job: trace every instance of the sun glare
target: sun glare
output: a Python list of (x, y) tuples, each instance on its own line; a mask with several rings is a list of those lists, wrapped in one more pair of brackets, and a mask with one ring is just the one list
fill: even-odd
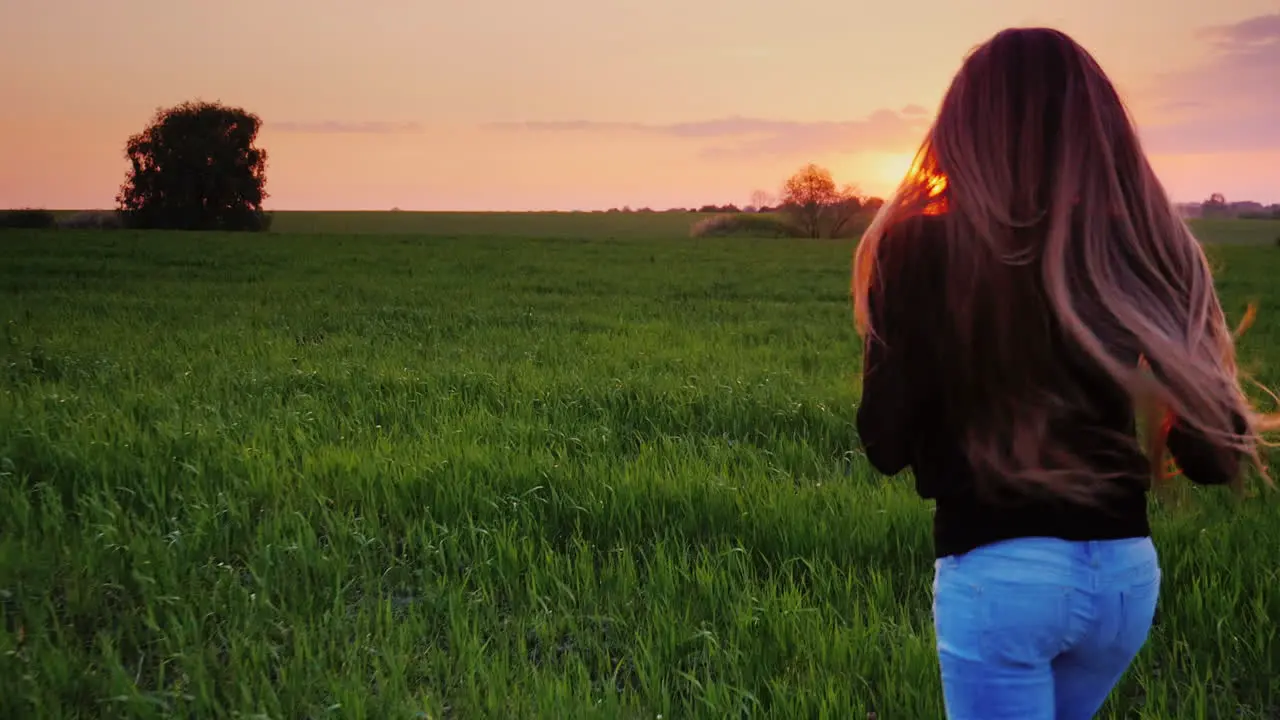
[(856, 171), (849, 174), (865, 178), (867, 182), (865, 189), (872, 194), (887, 198), (892, 193), (907, 179), (914, 176), (926, 190), (929, 199), (923, 211), (927, 214), (939, 214), (946, 211), (947, 205), (945, 198), (941, 197), (947, 186), (947, 179), (943, 176), (930, 173), (923, 173), (916, 163), (916, 156), (914, 152), (880, 152), (863, 154), (857, 157)]
[(874, 158), (876, 179), (891, 188), (895, 188), (904, 179), (911, 168), (914, 160), (914, 153), (876, 153)]

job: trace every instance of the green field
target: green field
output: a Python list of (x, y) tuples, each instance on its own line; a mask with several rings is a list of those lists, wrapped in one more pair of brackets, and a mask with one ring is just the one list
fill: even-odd
[[(632, 239), (667, 239), (687, 237), (691, 226), (708, 215), (687, 212), (618, 213), (608, 212), (547, 212), (525, 213), (318, 211), (275, 211), (271, 231), (276, 234), (297, 234), (414, 235), (438, 238), (505, 237), (528, 239), (580, 239), (603, 240)], [(1280, 242), (1280, 220), (1197, 220), (1190, 223), (1202, 238), (1218, 244), (1274, 244)], [(54, 214), (60, 218), (74, 215), (77, 211), (58, 211)]]
[[(486, 236), (534, 239), (572, 238), (593, 239), (640, 239), (685, 237), (692, 224), (707, 215), (681, 212), (644, 213), (471, 213), (425, 212), (291, 212), (274, 212), (272, 231), (287, 234), (303, 233), (406, 234), (428, 235), (441, 238)], [(1200, 220), (1191, 221), (1192, 227), (1203, 239), (1222, 244), (1263, 244), (1280, 242), (1280, 221)]]
[(551, 239), (578, 238), (595, 240), (687, 237), (692, 224), (705, 215), (682, 212), (640, 213), (568, 212), (520, 213), (408, 212), (299, 212), (274, 212), (272, 230), (278, 233), (333, 234), (342, 233), (365, 234), (405, 234), (426, 235), (438, 238), (488, 236), (516, 237), (526, 239)]
[[(271, 235), (47, 231), (0, 233), (0, 657), (0, 718), (841, 718), (922, 719), (942, 716), (930, 614), (930, 510), (904, 478), (877, 478), (861, 456), (853, 427), (860, 356), (847, 296), (852, 242), (688, 240), (688, 216), (353, 214), (281, 214)], [(1178, 506), (1152, 506), (1165, 578), (1158, 627), (1104, 713), (1105, 718), (1280, 718), (1280, 504), (1274, 491), (1240, 502), (1217, 490), (1195, 490)], [(1241, 344), (1244, 361), (1269, 386), (1280, 387), (1279, 223), (1203, 225), (1230, 317), (1259, 299), (1260, 319)]]

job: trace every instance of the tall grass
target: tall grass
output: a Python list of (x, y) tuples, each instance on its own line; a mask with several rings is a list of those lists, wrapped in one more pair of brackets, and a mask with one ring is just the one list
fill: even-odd
[[(546, 718), (939, 717), (941, 706), (929, 611), (930, 513), (905, 480), (874, 477), (859, 452), (853, 426), (859, 353), (847, 301), (849, 242), (727, 240), (623, 241), (278, 236), (270, 240), (189, 233), (0, 233), (0, 568), (0, 717)], [(1182, 507), (1153, 509), (1166, 579), (1158, 627), (1104, 714), (1113, 718), (1274, 718), (1280, 709), (1280, 582), (1273, 548), (1280, 548), (1280, 513), (1271, 495), (1238, 504), (1219, 492), (1195, 491)], [(1241, 352), (1274, 387), (1280, 295), (1272, 288), (1280, 254), (1266, 246), (1213, 248), (1233, 318), (1256, 295), (1261, 313)]]

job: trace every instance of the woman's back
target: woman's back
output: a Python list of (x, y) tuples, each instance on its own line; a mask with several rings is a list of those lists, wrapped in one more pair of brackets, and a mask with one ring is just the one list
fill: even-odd
[[(878, 335), (867, 340), (862, 397), (856, 423), (868, 459), (881, 473), (892, 474), (911, 467), (920, 496), (936, 501), (934, 537), (937, 557), (960, 554), (992, 542), (1031, 535), (1077, 540), (1096, 540), (1149, 535), (1146, 498), (1151, 466), (1138, 437), (1134, 404), (1129, 395), (1060, 328), (1038, 288), (1038, 271), (1033, 262), (1013, 269), (1019, 276), (1007, 285), (1025, 287), (1003, 312), (1038, 317), (1024, 324), (1040, 337), (1026, 337), (1026, 369), (1000, 390), (1001, 397), (984, 397), (949, 386), (966, 381), (950, 366), (945, 344), (937, 340), (951, 321), (945, 288), (948, 275), (947, 246), (939, 236), (947, 230), (942, 216), (921, 216), (888, 241), (911, 243), (912, 253), (887, 253), (880, 265), (884, 291), (873, 296), (871, 307)], [(1038, 407), (1043, 427), (1008, 434), (1002, 452), (1034, 459), (1041, 468), (1058, 472), (1057, 483), (1106, 484), (1092, 503), (1054, 493), (1042, 486), (984, 482), (964, 452), (972, 418), (996, 407)], [(1192, 481), (1208, 484), (1226, 483), (1238, 472), (1236, 458), (1178, 427), (1170, 444), (1180, 465), (1190, 468)], [(1013, 445), (1035, 436), (1052, 437), (1052, 448)], [(1073, 459), (1054, 467), (1052, 453), (1064, 451)]]
[[(1160, 571), (1148, 524), (1146, 494), (1152, 477), (1160, 477), (1166, 446), (1190, 481), (1223, 484), (1237, 478), (1242, 456), (1256, 459), (1257, 429), (1263, 425), (1240, 390), (1232, 341), (1203, 251), (1167, 198), (1147, 161), (1117, 92), (1089, 54), (1063, 33), (1041, 28), (1001, 32), (972, 53), (956, 75), (908, 176), (879, 212), (856, 251), (853, 290), (856, 320), (865, 339), (858, 430), (871, 463), (887, 475), (912, 467), (921, 496), (936, 499), (934, 617), (948, 715), (953, 718), (1088, 718), (1094, 714), (1145, 641), (1159, 592)], [(1135, 413), (1170, 411), (1146, 448), (1137, 437)]]
[[(962, 452), (984, 492), (1044, 493), (1088, 503), (1115, 489), (1114, 474), (1129, 474), (1136, 442), (1127, 427), (1121, 436), (1110, 397), (1119, 393), (1133, 406), (1161, 405), (1175, 413), (1180, 424), (1209, 439), (1224, 462), (1242, 453), (1257, 460), (1254, 416), (1238, 386), (1233, 344), (1203, 251), (1169, 201), (1145, 157), (1120, 97), (1089, 54), (1057, 30), (1007, 30), (973, 52), (953, 82), (910, 174), (883, 207), (860, 243), (855, 262), (854, 295), (859, 328), (887, 350), (928, 366), (932, 392), (923, 410), (936, 424), (953, 426)], [(1107, 417), (1085, 441), (1078, 436), (1097, 412)], [(1098, 468), (1097, 454), (1106, 453), (1112, 468)]]

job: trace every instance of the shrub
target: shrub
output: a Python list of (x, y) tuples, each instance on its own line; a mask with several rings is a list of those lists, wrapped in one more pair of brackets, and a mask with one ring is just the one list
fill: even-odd
[(47, 229), (56, 227), (56, 219), (53, 213), (47, 210), (27, 208), (0, 212), (0, 228), (29, 229)]
[(74, 214), (58, 221), (57, 226), (62, 229), (88, 229), (107, 230), (120, 229), (123, 225), (120, 213), (113, 211), (87, 211)]
[(697, 238), (722, 237), (745, 237), (790, 238), (799, 237), (803, 234), (795, 227), (782, 218), (754, 213), (750, 214), (720, 214), (698, 220), (691, 228), (691, 236)]

